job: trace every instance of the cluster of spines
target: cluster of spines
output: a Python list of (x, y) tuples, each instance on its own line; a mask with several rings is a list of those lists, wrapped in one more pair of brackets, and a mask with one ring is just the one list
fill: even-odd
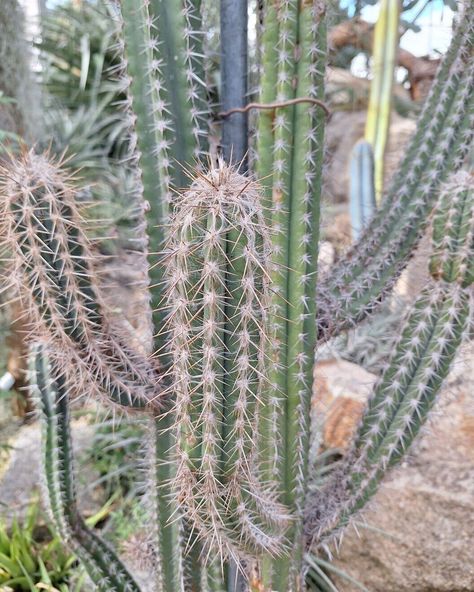
[(126, 345), (129, 337), (120, 334), (107, 318), (107, 307), (102, 301), (91, 248), (83, 229), (84, 224), (75, 202), (76, 191), (73, 182), (61, 169), (61, 163), (50, 162), (46, 156), (26, 151), (17, 159), (12, 161), (4, 173), (2, 211), (3, 235), (11, 262), (8, 279), (28, 310), (33, 333), (49, 341), (58, 362), (64, 365), (70, 375), (70, 384), (76, 382), (79, 391), (104, 397), (121, 406), (143, 408), (148, 406), (158, 408), (162, 405), (155, 371), (150, 360)]
[(325, 339), (351, 326), (372, 311), (391, 288), (405, 266), (425, 226), (440, 184), (449, 172), (460, 167), (472, 141), (474, 117), (474, 68), (473, 47), (474, 13), (471, 7), (466, 6), (465, 12), (454, 34), (451, 46), (445, 57), (419, 120), (417, 130), (408, 148), (405, 156), (380, 207), (366, 231), (353, 249), (331, 269), (331, 273), (321, 279), (318, 286), (318, 326), (320, 339)]
[(172, 359), (171, 372), (175, 396), (176, 448), (177, 465), (173, 485), (187, 518), (194, 526), (211, 551), (217, 549), (225, 556), (238, 556), (265, 551), (276, 555), (282, 551), (282, 532), (288, 519), (287, 513), (276, 501), (270, 483), (258, 485), (256, 449), (259, 410), (263, 404), (266, 360), (262, 355), (268, 340), (267, 334), (269, 249), (259, 191), (255, 183), (219, 161), (217, 167), (197, 177), (188, 191), (178, 196), (174, 202), (166, 251), (169, 313), (167, 328)]
[(309, 544), (326, 545), (335, 538), (374, 494), (387, 470), (402, 459), (428, 417), (461, 343), (469, 329), (472, 312), (472, 295), (474, 247), (473, 236), (474, 183), (470, 174), (462, 172), (454, 175), (442, 189), (433, 223), (433, 253), (430, 264), (431, 279), (422, 291), (406, 320), (390, 361), (375, 387), (359, 426), (351, 449), (341, 466), (321, 489), (317, 491), (308, 504), (306, 525)]
[(433, 238), (432, 253), (430, 261), (430, 272), (433, 277), (448, 282), (457, 282), (463, 287), (467, 287), (474, 282), (474, 179), (472, 174), (465, 171), (461, 171), (454, 175), (444, 184), (433, 220)]
[(30, 362), (30, 388), (36, 404), (42, 428), (42, 462), (48, 508), (54, 525), (62, 539), (80, 559), (98, 592), (140, 592), (138, 585), (109, 545), (87, 527), (77, 509), (72, 445), (69, 421), (69, 391), (61, 372), (57, 371), (45, 345), (37, 343), (32, 348)]

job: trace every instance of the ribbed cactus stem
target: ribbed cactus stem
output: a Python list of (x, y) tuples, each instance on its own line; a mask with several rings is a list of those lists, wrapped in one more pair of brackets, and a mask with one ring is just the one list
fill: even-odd
[[(263, 400), (262, 382), (265, 378), (265, 359), (259, 354), (269, 338), (266, 330), (268, 299), (269, 244), (258, 188), (254, 183), (221, 161), (217, 168), (196, 177), (190, 189), (177, 197), (174, 203), (167, 249), (167, 264), (170, 342), (177, 437), (176, 449), (177, 467), (173, 484), (186, 516), (206, 543), (226, 556), (238, 556), (265, 550), (274, 554), (282, 551), (282, 530), (287, 520), (286, 512), (273, 498), (273, 494), (258, 485), (255, 461), (257, 420)], [(233, 239), (238, 228), (238, 240)]]
[(120, 49), (123, 59), (123, 79), (128, 95), (129, 107), (133, 110), (139, 156), (138, 160), (143, 176), (144, 195), (150, 206), (151, 211), (148, 216), (157, 225), (162, 225), (167, 215), (167, 206), (170, 200), (170, 144), (165, 132), (170, 126), (169, 116), (163, 96), (164, 92), (162, 77), (163, 62), (155, 56), (159, 44), (147, 0), (123, 0), (120, 5), (123, 37)]
[(326, 338), (353, 325), (374, 309), (391, 288), (405, 266), (425, 227), (436, 196), (437, 189), (448, 173), (459, 168), (469, 148), (473, 134), (474, 101), (473, 96), (474, 81), (473, 26), (474, 17), (472, 12), (465, 14), (465, 26), (458, 29), (453, 41), (457, 53), (453, 60), (450, 55), (450, 69), (441, 68), (434, 85), (435, 90), (440, 87), (438, 102), (425, 126), (422, 141), (417, 134), (413, 141), (417, 148), (416, 154), (409, 163), (403, 162), (401, 168), (395, 174), (395, 181), (360, 241), (331, 270), (331, 274), (323, 278), (318, 286), (320, 307), (318, 324), (321, 338)]
[(102, 300), (90, 244), (83, 230), (84, 222), (75, 203), (76, 189), (59, 163), (51, 162), (46, 156), (25, 152), (17, 160), (13, 160), (4, 175), (2, 211), (3, 234), (6, 246), (10, 249), (12, 266), (10, 280), (28, 308), (32, 324), (32, 332), (51, 342), (57, 360), (71, 376), (75, 376), (79, 392), (104, 397), (121, 406), (143, 408), (148, 406), (158, 408), (161, 404), (155, 371), (150, 361), (127, 345), (130, 335), (120, 335), (107, 318), (107, 307)]
[(461, 171), (451, 177), (443, 186), (439, 203), (433, 219), (433, 252), (430, 262), (430, 272), (433, 277), (452, 283), (457, 282), (464, 288), (474, 283), (474, 179), (472, 173)]
[[(259, 102), (266, 104), (274, 102), (276, 98), (278, 67), (278, 39), (279, 27), (277, 3), (272, 1), (266, 3), (263, 9), (263, 21), (261, 39), (261, 74), (259, 82)], [(269, 217), (271, 213), (272, 201), (272, 180), (274, 149), (273, 123), (275, 114), (273, 110), (262, 110), (257, 114), (255, 168), (255, 173), (262, 186), (265, 206)]]
[(202, 24), (202, 0), (184, 0), (183, 11), (185, 22), (184, 32), (185, 46), (186, 79), (188, 87), (187, 94), (191, 105), (192, 131), (194, 138), (193, 157), (198, 162), (206, 156), (209, 148), (208, 129), (210, 112), (206, 79), (206, 68), (204, 46), (204, 38), (206, 34)]
[[(269, 377), (271, 388), (269, 415), (269, 437), (262, 438), (262, 451), (270, 457), (267, 461), (267, 471), (274, 476), (282, 470), (279, 445), (285, 437), (282, 422), (284, 412), (283, 399), (286, 392), (287, 305), (288, 267), (289, 203), (292, 163), (291, 159), (293, 142), (292, 130), (294, 113), (294, 106), (275, 109), (273, 125), (274, 130), (271, 217), (273, 250), (272, 255), (273, 267), (272, 276), (273, 297), (269, 320), (272, 333), (270, 341), (270, 372)], [(298, 0), (285, 0), (278, 5), (277, 17), (279, 22), (277, 52), (278, 71), (276, 100), (281, 101), (293, 99), (295, 91), (293, 85), (295, 73), (294, 57), (297, 39), (298, 13)]]
[(472, 296), (474, 245), (474, 184), (471, 174), (458, 172), (442, 189), (433, 224), (433, 253), (430, 263), (431, 279), (419, 296), (405, 322), (393, 355), (384, 373), (376, 385), (358, 429), (353, 445), (342, 466), (312, 499), (307, 508), (307, 532), (310, 544), (325, 544), (339, 534), (341, 530), (375, 493), (388, 468), (399, 462), (419, 432), (435, 402), (464, 336), (468, 331), (472, 306)]
[(357, 240), (364, 228), (370, 220), (375, 210), (376, 206), (374, 179), (374, 165), (373, 152), (370, 143), (361, 140), (353, 147), (350, 164), (350, 206), (351, 228), (353, 239)]
[(79, 558), (83, 564), (96, 589), (101, 592), (140, 592), (138, 585), (111, 548), (95, 533), (88, 528), (77, 510), (72, 448), (69, 421), (69, 388), (59, 372), (54, 367), (44, 345), (33, 345), (30, 362), (30, 377), (31, 393), (36, 403), (42, 428), (42, 459), (49, 510), (55, 527), (62, 539)]
[(207, 150), (207, 123), (208, 103), (206, 99), (202, 50), (202, 45), (204, 33), (201, 29), (200, 1), (195, 0), (147, 0), (148, 9), (152, 18), (157, 40), (154, 50), (155, 60), (160, 66), (164, 103), (171, 123), (164, 132), (169, 143), (173, 169), (172, 173), (173, 185), (177, 187), (184, 187), (187, 180), (182, 166), (189, 166)]
[(415, 159), (420, 156), (420, 148), (426, 144), (427, 139), (433, 139), (433, 129), (431, 124), (435, 123), (433, 116), (436, 110), (440, 110), (440, 104), (445, 104), (449, 102), (451, 94), (455, 91), (451, 74), (454, 64), (462, 54), (469, 56), (469, 40), (472, 35), (474, 23), (472, 16), (473, 0), (467, 0), (464, 4), (464, 9), (461, 13), (449, 47), (438, 69), (435, 82), (432, 84), (417, 123), (417, 127), (411, 140), (406, 149), (405, 154), (398, 168), (397, 173), (392, 178), (386, 200), (391, 196), (395, 197), (398, 191), (406, 181), (406, 175), (413, 167)]
[[(295, 514), (292, 536), (291, 562), (286, 566), (284, 561), (277, 568), (272, 588), (279, 590), (297, 590), (304, 585), (301, 569), (304, 547), (303, 536), (303, 518), (306, 493), (310, 423), (310, 406), (313, 384), (313, 371), (316, 336), (315, 320), (316, 316), (315, 301), (319, 227), (319, 206), (321, 187), (321, 177), (313, 172), (321, 170), (324, 152), (324, 115), (313, 106), (303, 103), (295, 106), (291, 183), (289, 209), (287, 315), (286, 390), (283, 457), (284, 469), (284, 490), (285, 500)], [(299, 58), (296, 75), (296, 98), (308, 97), (323, 100), (326, 45), (325, 8), (323, 2), (303, 2), (299, 8), (298, 25)]]

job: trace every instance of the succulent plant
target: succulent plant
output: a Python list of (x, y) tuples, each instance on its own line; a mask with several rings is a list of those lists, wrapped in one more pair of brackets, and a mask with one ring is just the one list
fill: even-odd
[[(100, 396), (105, 403), (149, 416), (152, 444), (148, 460), (151, 476), (148, 488), (155, 588), (165, 592), (250, 589), (258, 592), (304, 590), (308, 553), (329, 547), (374, 494), (387, 470), (399, 462), (424, 423), (469, 324), (473, 273), (473, 185), (470, 173), (458, 172), (472, 141), (474, 111), (474, 6), (467, 3), (402, 163), (371, 222), (351, 251), (317, 281), (319, 211), (325, 123), (324, 92), (326, 5), (319, 0), (264, 2), (259, 38), (260, 82), (258, 99), (245, 108), (246, 83), (229, 84), (229, 59), (243, 73), (237, 48), (242, 47), (242, 30), (224, 39), (221, 92), (224, 156), (212, 145), (209, 127), (213, 108), (205, 88), (209, 59), (199, 0), (123, 0), (115, 13), (122, 21), (121, 66), (118, 73), (128, 97), (124, 109), (132, 137), (128, 166), (136, 172), (131, 200), (143, 205), (136, 235), (140, 245), (148, 244), (144, 229), (146, 216), (151, 248), (159, 253), (149, 270), (149, 305), (142, 314), (154, 324), (155, 342), (135, 346), (131, 335), (117, 329), (101, 296), (99, 266), (85, 235), (75, 200), (78, 184), (47, 156), (25, 151), (2, 171), (3, 230), (18, 291), (34, 315), (31, 382), (44, 428), (43, 460), (52, 519), (67, 544), (74, 548), (98, 589), (121, 592), (139, 587), (108, 546), (84, 527), (75, 507), (68, 421), (69, 400), (82, 396)], [(310, 413), (316, 345), (367, 317), (389, 293), (409, 259), (437, 202), (433, 236), (432, 280), (419, 297), (404, 324), (397, 347), (370, 400), (349, 453), (338, 470), (318, 489), (311, 488)], [(253, 171), (246, 172), (240, 124), (251, 107), (258, 113), (251, 121)], [(242, 18), (246, 2), (221, 2), (222, 23), (228, 28), (231, 14)]]

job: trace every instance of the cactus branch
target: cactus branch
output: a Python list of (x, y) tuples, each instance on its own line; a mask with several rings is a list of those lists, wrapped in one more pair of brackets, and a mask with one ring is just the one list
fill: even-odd
[(282, 539), (281, 532), (288, 518), (284, 509), (258, 484), (254, 474), (255, 438), (259, 409), (263, 404), (263, 385), (266, 361), (262, 354), (268, 338), (265, 329), (268, 293), (269, 248), (257, 185), (221, 161), (216, 168), (197, 176), (189, 190), (176, 198), (170, 223), (170, 237), (166, 248), (170, 337), (170, 350), (172, 354), (172, 382), (176, 400), (175, 406), (177, 470), (172, 484), (187, 517), (206, 544), (232, 558), (263, 551), (281, 553)]
[(140, 592), (138, 585), (111, 548), (96, 534), (88, 529), (77, 509), (72, 456), (72, 446), (69, 423), (69, 389), (61, 374), (55, 370), (44, 346), (37, 344), (32, 349), (30, 364), (30, 382), (32, 395), (35, 399), (42, 427), (42, 457), (49, 511), (55, 527), (63, 540), (80, 559), (97, 590), (101, 592)]
[(54, 354), (83, 387), (85, 392), (108, 399), (120, 406), (140, 408), (151, 407), (162, 408), (156, 372), (150, 360), (126, 345), (130, 336), (120, 336), (103, 312), (108, 310), (101, 297), (94, 261), (89, 242), (83, 231), (83, 222), (75, 202), (76, 189), (59, 164), (49, 161), (47, 157), (26, 150), (19, 158), (13, 158), (8, 168), (3, 171), (3, 195), (2, 210), (3, 236), (11, 254), (10, 280), (28, 308), (32, 322), (32, 333), (50, 341)]
[(386, 370), (376, 385), (356, 434), (352, 448), (342, 465), (322, 488), (314, 493), (307, 507), (307, 526), (308, 545), (324, 545), (333, 540), (375, 493), (382, 478), (390, 467), (399, 462), (424, 424), (435, 402), (464, 336), (468, 333), (472, 311), (472, 262), (474, 255), (474, 185), (472, 176), (466, 173), (459, 173), (443, 186), (434, 219), (433, 240), (433, 253), (430, 264), (431, 279), (422, 291), (406, 320), (395, 350)]
[(436, 105), (429, 115), (423, 112), (418, 125), (418, 130), (408, 148), (411, 159), (404, 159), (382, 204), (362, 237), (318, 284), (318, 325), (320, 339), (326, 339), (360, 321), (376, 307), (390, 290), (404, 268), (420, 237), (433, 207), (439, 185), (450, 171), (457, 170), (461, 165), (472, 141), (474, 117), (474, 60), (473, 47), (474, 13), (467, 11), (453, 38), (452, 46), (447, 55), (446, 61), (449, 65), (442, 64), (428, 101), (432, 103), (431, 96), (437, 97)]

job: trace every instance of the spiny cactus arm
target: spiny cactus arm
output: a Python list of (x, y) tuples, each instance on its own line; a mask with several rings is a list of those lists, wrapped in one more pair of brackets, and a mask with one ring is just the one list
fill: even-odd
[(371, 82), (369, 102), (365, 132), (365, 139), (373, 146), (375, 167), (375, 186), (377, 201), (380, 201), (383, 189), (384, 163), (385, 146), (387, 141), (390, 123), (392, 96), (392, 92), (398, 47), (400, 4), (398, 0), (383, 0), (380, 4), (379, 16), (374, 30), (373, 59), (373, 77)]
[[(256, 421), (262, 400), (263, 360), (260, 349), (268, 337), (265, 331), (265, 303), (268, 296), (267, 262), (269, 251), (257, 185), (221, 161), (217, 167), (197, 177), (189, 190), (177, 198), (172, 215), (166, 260), (168, 264), (170, 320), (170, 350), (173, 355), (171, 369), (176, 398), (175, 411), (177, 434), (176, 450), (177, 468), (172, 486), (187, 518), (209, 548), (209, 554), (217, 550), (224, 556), (236, 558), (265, 550), (274, 554), (281, 549), (286, 512), (266, 490), (270, 485), (258, 486), (254, 471)], [(238, 228), (238, 241), (234, 238)]]
[(472, 176), (465, 172), (454, 176), (442, 190), (433, 236), (434, 253), (430, 263), (432, 278), (420, 295), (406, 321), (390, 363), (375, 388), (354, 440), (353, 445), (342, 466), (319, 491), (314, 494), (307, 507), (307, 532), (309, 544), (324, 545), (333, 540), (375, 493), (383, 477), (389, 468), (400, 461), (419, 432), (436, 400), (441, 387), (463, 339), (468, 333), (472, 320), (472, 261), (474, 254), (474, 185)]
[[(303, 103), (295, 107), (294, 131), (289, 218), (288, 271), (288, 326), (286, 372), (285, 442), (283, 450), (285, 500), (295, 516), (291, 537), (293, 547), (290, 560), (284, 559), (276, 566), (273, 587), (282, 590), (298, 589), (302, 582), (301, 568), (304, 550), (303, 533), (303, 519), (307, 481), (310, 415), (310, 404), (312, 392), (314, 351), (316, 344), (315, 320), (316, 316), (315, 300), (319, 227), (319, 208), (321, 189), (320, 176), (313, 172), (322, 169), (324, 153), (324, 135), (325, 119), (321, 112)], [(312, 97), (323, 101), (326, 47), (325, 7), (323, 2), (302, 2), (299, 11), (298, 34), (299, 38), (296, 97)]]
[(174, 448), (173, 419), (169, 413), (159, 418), (155, 419), (153, 427), (153, 440), (150, 444), (151, 454), (151, 470), (152, 492), (151, 496), (152, 510), (154, 517), (153, 525), (155, 530), (154, 534), (155, 556), (156, 565), (155, 582), (157, 592), (182, 592), (184, 584), (183, 563), (185, 543), (181, 537), (181, 528), (178, 501), (170, 485), (175, 471), (171, 452)]
[[(275, 110), (273, 125), (274, 130), (271, 222), (273, 259), (272, 280), (273, 294), (269, 323), (272, 332), (270, 342), (270, 365), (269, 380), (271, 387), (271, 394), (268, 409), (263, 411), (262, 419), (261, 452), (266, 479), (273, 479), (282, 469), (278, 444), (284, 437), (282, 400), (286, 391), (287, 298), (288, 269), (289, 201), (291, 178), (292, 131), (294, 111), (293, 105)], [(298, 21), (298, 0), (285, 0), (277, 5), (277, 17), (279, 22), (277, 50), (278, 75), (277, 80), (277, 101), (293, 100), (295, 91), (293, 84), (295, 73), (295, 65), (292, 57), (295, 53)]]
[(374, 162), (372, 149), (370, 144), (362, 139), (353, 147), (350, 164), (350, 212), (352, 236), (357, 241), (363, 229), (367, 224), (371, 218), (376, 208), (374, 180)]
[(170, 169), (169, 142), (165, 137), (165, 130), (170, 127), (169, 115), (163, 98), (162, 73), (163, 63), (155, 57), (158, 44), (154, 28), (153, 19), (149, 9), (149, 3), (143, 0), (123, 0), (120, 4), (122, 33), (121, 48), (124, 85), (128, 95), (128, 102), (134, 123), (139, 153), (138, 162), (142, 172), (144, 195), (151, 209), (148, 215), (154, 225), (162, 226), (167, 214), (167, 205), (170, 200)]
[(325, 339), (353, 326), (371, 312), (391, 289), (410, 257), (425, 227), (434, 203), (438, 187), (448, 173), (459, 168), (472, 143), (474, 115), (474, 56), (473, 47), (474, 11), (465, 15), (469, 25), (466, 31), (459, 29), (456, 34), (463, 36), (449, 70), (447, 80), (438, 75), (433, 88), (442, 86), (439, 101), (425, 130), (425, 143), (420, 146), (408, 169), (403, 166), (395, 175), (395, 181), (368, 228), (358, 243), (331, 269), (331, 273), (321, 279), (318, 288), (318, 323), (320, 339)]
[(99, 536), (87, 528), (77, 509), (74, 480), (73, 455), (69, 421), (69, 393), (64, 378), (53, 366), (46, 349), (43, 345), (35, 344), (32, 349), (30, 364), (30, 377), (31, 391), (37, 406), (42, 427), (42, 457), (48, 503), (51, 517), (60, 537), (80, 559), (97, 590), (101, 592), (140, 592), (138, 585), (114, 552)]
[[(127, 104), (130, 121), (131, 139), (136, 142), (136, 165), (142, 178), (143, 194), (149, 208), (146, 216), (149, 235), (153, 241), (153, 249), (159, 250), (163, 240), (163, 231), (171, 198), (171, 191), (170, 187), (172, 171), (171, 153), (171, 141), (166, 135), (171, 126), (170, 116), (165, 101), (165, 90), (163, 80), (163, 61), (157, 54), (159, 45), (149, 3), (141, 0), (124, 0), (120, 5), (120, 17), (123, 36), (119, 41), (122, 60), (122, 76), (127, 96)], [(163, 323), (161, 286), (162, 286), (162, 266), (154, 265), (150, 267), (151, 288), (150, 292), (155, 330), (160, 335), (159, 330)], [(163, 343), (158, 338), (158, 348), (161, 354)]]
[[(351, 519), (369, 500), (375, 493), (388, 468), (401, 459), (418, 433), (434, 403), (439, 390), (459, 347), (469, 316), (469, 295), (457, 287), (429, 286), (419, 299), (412, 315), (408, 318), (403, 337), (394, 355), (403, 359), (403, 366), (395, 361), (389, 368), (386, 374), (403, 375), (403, 384), (399, 386), (394, 378), (390, 385), (383, 383), (375, 392), (375, 399), (383, 399), (382, 404), (369, 415), (365, 416), (363, 425), (370, 423), (370, 428), (356, 439), (358, 443), (340, 473), (336, 472), (328, 484), (310, 498), (306, 525), (310, 545), (327, 545), (338, 536)], [(417, 368), (408, 373), (406, 359), (415, 359)], [(420, 319), (426, 327), (426, 331), (414, 333)], [(392, 408), (388, 403), (393, 396), (395, 402)], [(416, 340), (420, 342), (414, 348), (411, 344)], [(427, 311), (433, 312), (433, 316), (428, 316)], [(377, 422), (382, 419), (380, 427)]]
[(474, 181), (473, 174), (465, 171), (461, 171), (452, 176), (444, 186), (441, 198), (433, 219), (433, 253), (430, 260), (430, 273), (435, 278), (450, 282), (458, 282), (463, 287), (467, 287), (474, 283), (474, 259), (472, 255), (474, 251)]
[(108, 320), (107, 307), (102, 300), (90, 245), (83, 229), (83, 221), (75, 203), (76, 189), (70, 177), (63, 171), (61, 163), (50, 162), (47, 155), (38, 155), (26, 150), (21, 156), (12, 159), (3, 171), (2, 218), (4, 241), (11, 254), (12, 266), (9, 279), (29, 310), (33, 333), (53, 343), (54, 354), (76, 377), (76, 382), (84, 384), (84, 392), (104, 397), (120, 405), (141, 408), (148, 406), (160, 407), (156, 374), (150, 360), (127, 347), (127, 337), (119, 335)]
[(206, 56), (204, 39), (206, 32), (203, 27), (202, 0), (184, 0), (183, 13), (185, 20), (184, 35), (185, 45), (186, 78), (188, 86), (187, 95), (191, 105), (192, 129), (194, 137), (194, 159), (199, 161), (209, 152), (209, 131), (208, 127), (210, 114), (209, 97), (206, 81), (207, 56)]
[[(398, 168), (397, 174), (393, 176), (386, 199), (396, 197), (397, 191), (406, 183), (406, 175), (413, 170), (414, 163), (420, 155), (421, 149), (425, 145), (428, 138), (433, 139), (433, 114), (438, 114), (440, 110), (440, 104), (444, 104), (450, 101), (451, 94), (455, 90), (452, 83), (451, 73), (456, 62), (463, 53), (465, 58), (472, 49), (472, 38), (474, 23), (472, 16), (474, 5), (473, 0), (466, 0), (463, 4), (463, 8), (460, 12), (459, 21), (456, 27), (449, 47), (437, 71), (436, 78), (431, 87), (418, 120), (416, 130), (408, 146), (404, 156)], [(424, 166), (424, 162), (417, 161), (418, 171)], [(469, 39), (471, 39), (471, 50), (469, 46)], [(429, 148), (428, 153), (432, 155)]]

